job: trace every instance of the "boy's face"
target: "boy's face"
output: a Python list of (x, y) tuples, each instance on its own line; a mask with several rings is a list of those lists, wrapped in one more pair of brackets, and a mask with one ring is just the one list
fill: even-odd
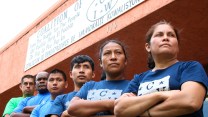
[(92, 72), (92, 68), (89, 62), (85, 62), (81, 63), (78, 63), (80, 64), (76, 63), (74, 65), (72, 71), (70, 71), (70, 77), (73, 79), (74, 83), (78, 85), (78, 86), (82, 86), (85, 82), (92, 80), (92, 77), (93, 79), (95, 75), (93, 71)]
[(67, 88), (67, 83), (64, 79), (63, 75), (60, 73), (52, 73), (49, 75), (47, 87), (49, 91), (52, 95), (59, 95), (64, 93), (65, 88)]

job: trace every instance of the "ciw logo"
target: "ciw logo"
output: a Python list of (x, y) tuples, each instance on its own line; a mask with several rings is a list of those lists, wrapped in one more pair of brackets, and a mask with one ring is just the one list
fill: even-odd
[(111, 10), (116, 4), (118, 0), (94, 0), (91, 4), (87, 11), (87, 19), (90, 21), (94, 21), (104, 16), (110, 11), (111, 11)]
[(141, 83), (138, 89), (138, 96), (139, 96), (155, 92), (166, 91), (168, 91), (170, 86), (169, 87), (169, 82), (170, 76), (168, 76), (170, 75), (166, 76), (157, 80), (155, 80), (147, 82)]

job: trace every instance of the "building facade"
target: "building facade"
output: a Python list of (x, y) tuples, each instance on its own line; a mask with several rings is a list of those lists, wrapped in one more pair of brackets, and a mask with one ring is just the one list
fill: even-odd
[[(21, 77), (26, 74), (30, 74), (34, 75), (43, 70), (48, 71), (57, 68), (64, 70), (68, 77), (70, 60), (75, 56), (79, 54), (86, 54), (90, 56), (94, 59), (96, 66), (95, 65), (96, 76), (95, 80), (100, 80), (101, 69), (99, 66), (98, 53), (100, 44), (106, 40), (111, 39), (117, 39), (125, 43), (128, 49), (128, 65), (126, 69), (126, 78), (130, 80), (135, 73), (139, 73), (147, 70), (147, 54), (144, 47), (145, 43), (144, 40), (145, 34), (150, 26), (158, 21), (165, 20), (177, 27), (181, 32), (181, 36), (179, 60), (183, 61), (188, 60), (195, 60), (200, 62), (208, 74), (208, 34), (208, 0), (123, 0), (87, 0), (62, 0), (53, 6), (33, 23), (18, 35), (17, 35), (13, 41), (0, 50), (0, 76), (1, 81), (0, 90), (0, 100), (1, 104), (0, 109), (0, 114), (2, 114), (6, 103), (11, 97), (20, 96), (21, 93), (18, 87)], [(66, 92), (72, 91), (73, 87), (73, 83), (69, 79), (69, 87)]]

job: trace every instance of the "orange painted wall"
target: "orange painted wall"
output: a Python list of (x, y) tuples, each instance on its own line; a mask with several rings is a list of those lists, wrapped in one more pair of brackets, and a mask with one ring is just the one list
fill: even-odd
[[(123, 28), (128, 25), (145, 16), (162, 6), (167, 4), (173, 0), (166, 0), (162, 2), (152, 1), (153, 2), (148, 1), (144, 4), (135, 8), (130, 12), (129, 13), (122, 16), (113, 21), (120, 25), (119, 26), (109, 32), (106, 31), (106, 28), (108, 28), (112, 25), (111, 22), (94, 32), (75, 44), (63, 50), (62, 51), (39, 64), (25, 72), (24, 67), (26, 59), (26, 55), (28, 44), (28, 40), (30, 36), (60, 13), (70, 6), (74, 1), (75, 0), (71, 0), (69, 1), (65, 0), (58, 3), (52, 8), (29, 27), (16, 37), (13, 42), (12, 42), (6, 47), (1, 50), (0, 57), (0, 61), (1, 67), (0, 65), (0, 70), (2, 85), (0, 85), (0, 93), (1, 93), (9, 89), (14, 86), (16, 86), (19, 82), (21, 77), (25, 74), (34, 74), (34, 75), (38, 72), (42, 70), (46, 70), (50, 67), (53, 66), (61, 61), (62, 61), (70, 56), (83, 49), (84, 49), (94, 43), (101, 40), (111, 34)], [(141, 11), (146, 11), (135, 17), (132, 21), (126, 20), (129, 17), (138, 11), (137, 8)], [(91, 36), (96, 37), (98, 37), (93, 40), (91, 40)], [(153, 6), (153, 5), (156, 7), (147, 8), (148, 5)], [(82, 45), (83, 46), (78, 46), (78, 45)], [(89, 42), (90, 39), (91, 42)]]

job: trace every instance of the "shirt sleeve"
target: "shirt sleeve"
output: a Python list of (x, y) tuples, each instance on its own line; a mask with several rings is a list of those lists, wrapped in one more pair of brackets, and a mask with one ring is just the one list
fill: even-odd
[(7, 114), (9, 114), (10, 115), (13, 111), (17, 105), (13, 102), (13, 98), (9, 100), (5, 108), (3, 115), (3, 117)]
[(139, 80), (141, 75), (139, 74), (140, 75), (137, 74), (133, 76), (135, 77), (132, 79), (123, 93), (133, 93), (137, 95), (139, 86), (140, 85), (140, 81)]
[(189, 81), (193, 81), (201, 83), (206, 89), (207, 91), (208, 83), (208, 79), (205, 71), (200, 63), (196, 61), (191, 61), (193, 62), (186, 62), (186, 63), (181, 70), (182, 71), (181, 80), (181, 85), (185, 82)]
[(13, 112), (17, 113), (21, 113), (23, 110), (23, 108), (27, 105), (27, 101), (32, 97), (28, 97), (24, 99), (23, 99), (14, 110)]

